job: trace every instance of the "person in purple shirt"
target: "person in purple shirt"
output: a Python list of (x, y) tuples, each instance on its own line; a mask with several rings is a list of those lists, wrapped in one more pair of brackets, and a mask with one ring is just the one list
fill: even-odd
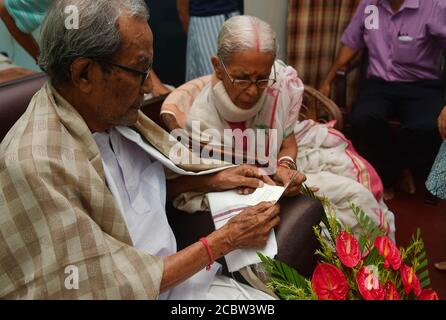
[[(368, 52), (368, 67), (367, 78), (364, 82), (358, 100), (354, 106), (351, 114), (352, 138), (358, 150), (375, 166), (383, 181), (386, 200), (393, 197), (393, 186), (401, 175), (408, 177), (407, 173), (411, 172), (420, 176), (425, 180), (442, 140), (446, 138), (446, 110), (445, 83), (441, 78), (441, 61), (442, 51), (446, 52), (446, 0), (361, 0), (356, 13), (341, 38), (342, 45), (337, 58), (330, 70), (320, 89), (328, 97), (331, 84), (338, 70), (352, 60), (360, 50), (366, 48)], [(401, 128), (396, 136), (389, 133), (388, 120), (392, 116), (397, 117), (401, 124)], [(405, 191), (415, 192), (414, 180), (408, 179)]]

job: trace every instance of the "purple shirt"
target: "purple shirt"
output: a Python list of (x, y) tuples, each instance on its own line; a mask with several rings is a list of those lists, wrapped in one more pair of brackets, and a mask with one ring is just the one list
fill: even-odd
[[(340, 40), (345, 45), (353, 49), (360, 49), (367, 47), (369, 54), (369, 62), (368, 77), (374, 76), (389, 81), (416, 81), (422, 79), (439, 79), (441, 75), (441, 53), (442, 49), (446, 50), (446, 0), (406, 0), (398, 12), (393, 14), (390, 0), (361, 0), (356, 13)], [(375, 5), (379, 11), (379, 29), (366, 28), (366, 20), (371, 14), (365, 12), (368, 5)]]

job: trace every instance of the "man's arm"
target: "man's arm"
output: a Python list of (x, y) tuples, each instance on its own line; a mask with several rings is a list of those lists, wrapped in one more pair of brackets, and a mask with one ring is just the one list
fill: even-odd
[(4, 0), (0, 0), (0, 16), (3, 21), (11, 34), (18, 43), (37, 61), (40, 52), (39, 47), (36, 41), (31, 34), (24, 33), (17, 27), (13, 19), (5, 7)]
[(434, 1), (433, 15), (427, 23), (427, 27), (428, 31), (434, 38), (437, 43), (441, 45), (446, 54), (446, 3), (443, 1)]
[(335, 77), (337, 71), (343, 67), (355, 57), (359, 50), (350, 48), (345, 45), (342, 45), (339, 53), (334, 63), (330, 69), (328, 73), (319, 90), (326, 96), (329, 96), (331, 84)]
[(349, 24), (341, 37), (341, 48), (335, 61), (328, 73), (319, 90), (325, 95), (329, 97), (331, 84), (336, 75), (337, 71), (351, 61), (358, 51), (366, 46), (363, 36), (364, 32), (364, 26), (365, 20), (364, 11), (368, 3), (366, 0), (361, 0)]
[(443, 109), (438, 118), (438, 126), (440, 134), (443, 140), (445, 140), (446, 138), (446, 104)]
[[(210, 234), (207, 239), (215, 260), (234, 250), (245, 248), (254, 248), (259, 249), (265, 246), (271, 229), (278, 225), (280, 221), (279, 214), (279, 206), (271, 203), (263, 203), (247, 209), (230, 220), (221, 228)], [(164, 269), (160, 291), (162, 292), (174, 286), (187, 279), (205, 267), (211, 261), (206, 248), (201, 242), (197, 242), (171, 256), (165, 258), (164, 263)]]
[(184, 31), (187, 33), (189, 28), (190, 15), (189, 14), (189, 0), (178, 0), (176, 1), (177, 7), (177, 9), (179, 16), (180, 21), (182, 25)]

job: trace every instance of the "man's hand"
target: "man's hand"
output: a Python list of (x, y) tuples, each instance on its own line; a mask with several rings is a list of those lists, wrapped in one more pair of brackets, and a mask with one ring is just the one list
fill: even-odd
[(264, 183), (274, 185), (274, 182), (266, 174), (263, 169), (254, 166), (248, 165), (242, 165), (237, 167), (228, 169), (217, 173), (211, 178), (211, 183), (213, 191), (222, 191), (234, 189), (239, 189), (239, 193), (244, 194), (249, 194), (254, 192), (258, 188), (263, 187)]
[(232, 250), (244, 248), (262, 248), (266, 245), (270, 231), (279, 224), (280, 220), (279, 214), (280, 208), (278, 204), (274, 204), (270, 202), (263, 202), (255, 206), (246, 209), (236, 216), (232, 218), (226, 223), (224, 227), (227, 234), (226, 240), (228, 241), (229, 246)]
[(189, 0), (178, 0), (176, 1), (178, 14), (179, 16), (180, 22), (184, 31), (187, 33), (189, 28), (190, 19), (189, 8), (190, 7)]
[(331, 84), (328, 82), (324, 81), (324, 82), (320, 88), (319, 89), (320, 92), (324, 95), (328, 97), (330, 96), (330, 94)]
[[(285, 186), (292, 178), (296, 172), (297, 171), (293, 170), (283, 167), (279, 166), (273, 178), (279, 185)], [(292, 196), (297, 195), (300, 191), (301, 185), (306, 179), (305, 175), (301, 173), (298, 173), (297, 175), (288, 187), (284, 194), (286, 196)]]
[(445, 140), (446, 138), (446, 106), (444, 106), (444, 107), (438, 118), (438, 126), (440, 134), (443, 140)]

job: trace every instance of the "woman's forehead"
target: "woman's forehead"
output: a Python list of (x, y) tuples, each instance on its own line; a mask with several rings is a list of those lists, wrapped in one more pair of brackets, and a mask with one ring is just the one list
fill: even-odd
[(262, 73), (269, 72), (274, 62), (274, 56), (270, 53), (258, 52), (254, 49), (235, 53), (233, 53), (227, 65), (231, 70), (245, 72), (250, 74), (255, 72), (256, 73)]

